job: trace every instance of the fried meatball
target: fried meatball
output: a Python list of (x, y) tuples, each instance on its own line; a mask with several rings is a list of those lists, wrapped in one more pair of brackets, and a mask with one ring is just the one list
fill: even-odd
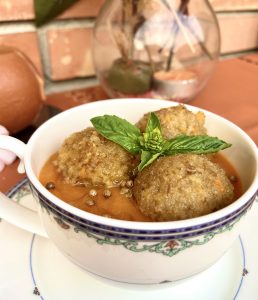
[(134, 184), (133, 193), (136, 201), (140, 209), (143, 214), (150, 217), (154, 221), (166, 221), (179, 220), (197, 217), (213, 212), (228, 205), (233, 201), (234, 195), (233, 186), (227, 177), (224, 170), (217, 164), (209, 160), (205, 155), (185, 154), (180, 155), (161, 157), (137, 175)]
[(56, 162), (58, 169), (63, 175), (66, 181), (73, 184), (78, 184), (101, 186), (111, 187), (119, 185), (120, 182), (124, 180), (129, 180), (132, 172), (135, 166), (134, 157), (120, 146), (108, 140), (102, 136), (93, 128), (88, 128), (84, 130), (73, 134), (65, 140), (58, 153), (58, 156)]
[[(156, 114), (160, 121), (162, 133), (165, 138), (170, 139), (178, 135), (202, 135), (206, 134), (206, 130), (204, 126), (205, 116), (202, 112), (198, 112), (195, 114), (187, 109), (182, 105), (181, 105), (171, 107), (162, 109), (154, 112)], [(147, 113), (140, 119), (136, 125), (143, 133), (145, 130), (150, 113)]]

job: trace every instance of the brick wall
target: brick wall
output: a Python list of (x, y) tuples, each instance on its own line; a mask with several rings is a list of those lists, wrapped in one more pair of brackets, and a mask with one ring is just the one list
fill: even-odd
[[(91, 53), (92, 29), (94, 25), (94, 21), (104, 0), (81, 0), (55, 20), (40, 28), (36, 29), (34, 25), (33, 0), (0, 0), (0, 44), (10, 45), (18, 47), (28, 55), (43, 76), (45, 81), (45, 88), (47, 93), (89, 86), (97, 84), (94, 74), (94, 70)], [(221, 30), (222, 42), (221, 52), (222, 56), (234, 54), (238, 55), (246, 51), (256, 50), (258, 47), (258, 0), (209, 0), (216, 12)]]

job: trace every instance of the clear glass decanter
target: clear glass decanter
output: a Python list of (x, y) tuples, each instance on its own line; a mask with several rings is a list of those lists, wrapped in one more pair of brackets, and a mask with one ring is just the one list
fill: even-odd
[(220, 34), (217, 19), (208, 1), (204, 0), (106, 0), (95, 23), (94, 32), (93, 55), (96, 72), (101, 85), (112, 98), (136, 97), (169, 99), (180, 102), (186, 102), (193, 98), (206, 84), (214, 68), (220, 53)]

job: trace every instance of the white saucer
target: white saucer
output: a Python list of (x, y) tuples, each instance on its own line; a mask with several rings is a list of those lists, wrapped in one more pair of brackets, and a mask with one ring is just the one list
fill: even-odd
[[(258, 299), (258, 286), (257, 282), (258, 276), (258, 237), (257, 233), (258, 223), (258, 202), (254, 204), (248, 220), (241, 235), (228, 252), (214, 265), (204, 272), (187, 279), (171, 283), (165, 283), (157, 285), (132, 285), (110, 281), (89, 273), (75, 266), (62, 255), (49, 240), (32, 234), (13, 226), (2, 220), (0, 224), (0, 300), (33, 300), (37, 299), (52, 300), (80, 300), (84, 299), (97, 300), (114, 300), (145, 299), (152, 300), (156, 299), (169, 300), (173, 299), (188, 300), (226, 300), (231, 299), (241, 300)], [(23, 181), (9, 193), (15, 201), (19, 201), (25, 206), (33, 208), (33, 200), (27, 182)]]

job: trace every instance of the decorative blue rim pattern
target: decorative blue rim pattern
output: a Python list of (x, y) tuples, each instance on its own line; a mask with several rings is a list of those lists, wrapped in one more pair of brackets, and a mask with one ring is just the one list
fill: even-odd
[(51, 202), (36, 189), (30, 181), (29, 182), (32, 192), (32, 193), (39, 201), (40, 205), (48, 211), (64, 221), (76, 227), (92, 233), (104, 235), (113, 238), (148, 241), (169, 240), (187, 238), (192, 238), (196, 236), (210, 232), (235, 221), (236, 219), (241, 218), (251, 206), (255, 199), (256, 194), (244, 205), (240, 208), (232, 213), (220, 219), (200, 225), (176, 229), (166, 230), (141, 230), (115, 227), (101, 224), (84, 219), (77, 216), (59, 207)]

